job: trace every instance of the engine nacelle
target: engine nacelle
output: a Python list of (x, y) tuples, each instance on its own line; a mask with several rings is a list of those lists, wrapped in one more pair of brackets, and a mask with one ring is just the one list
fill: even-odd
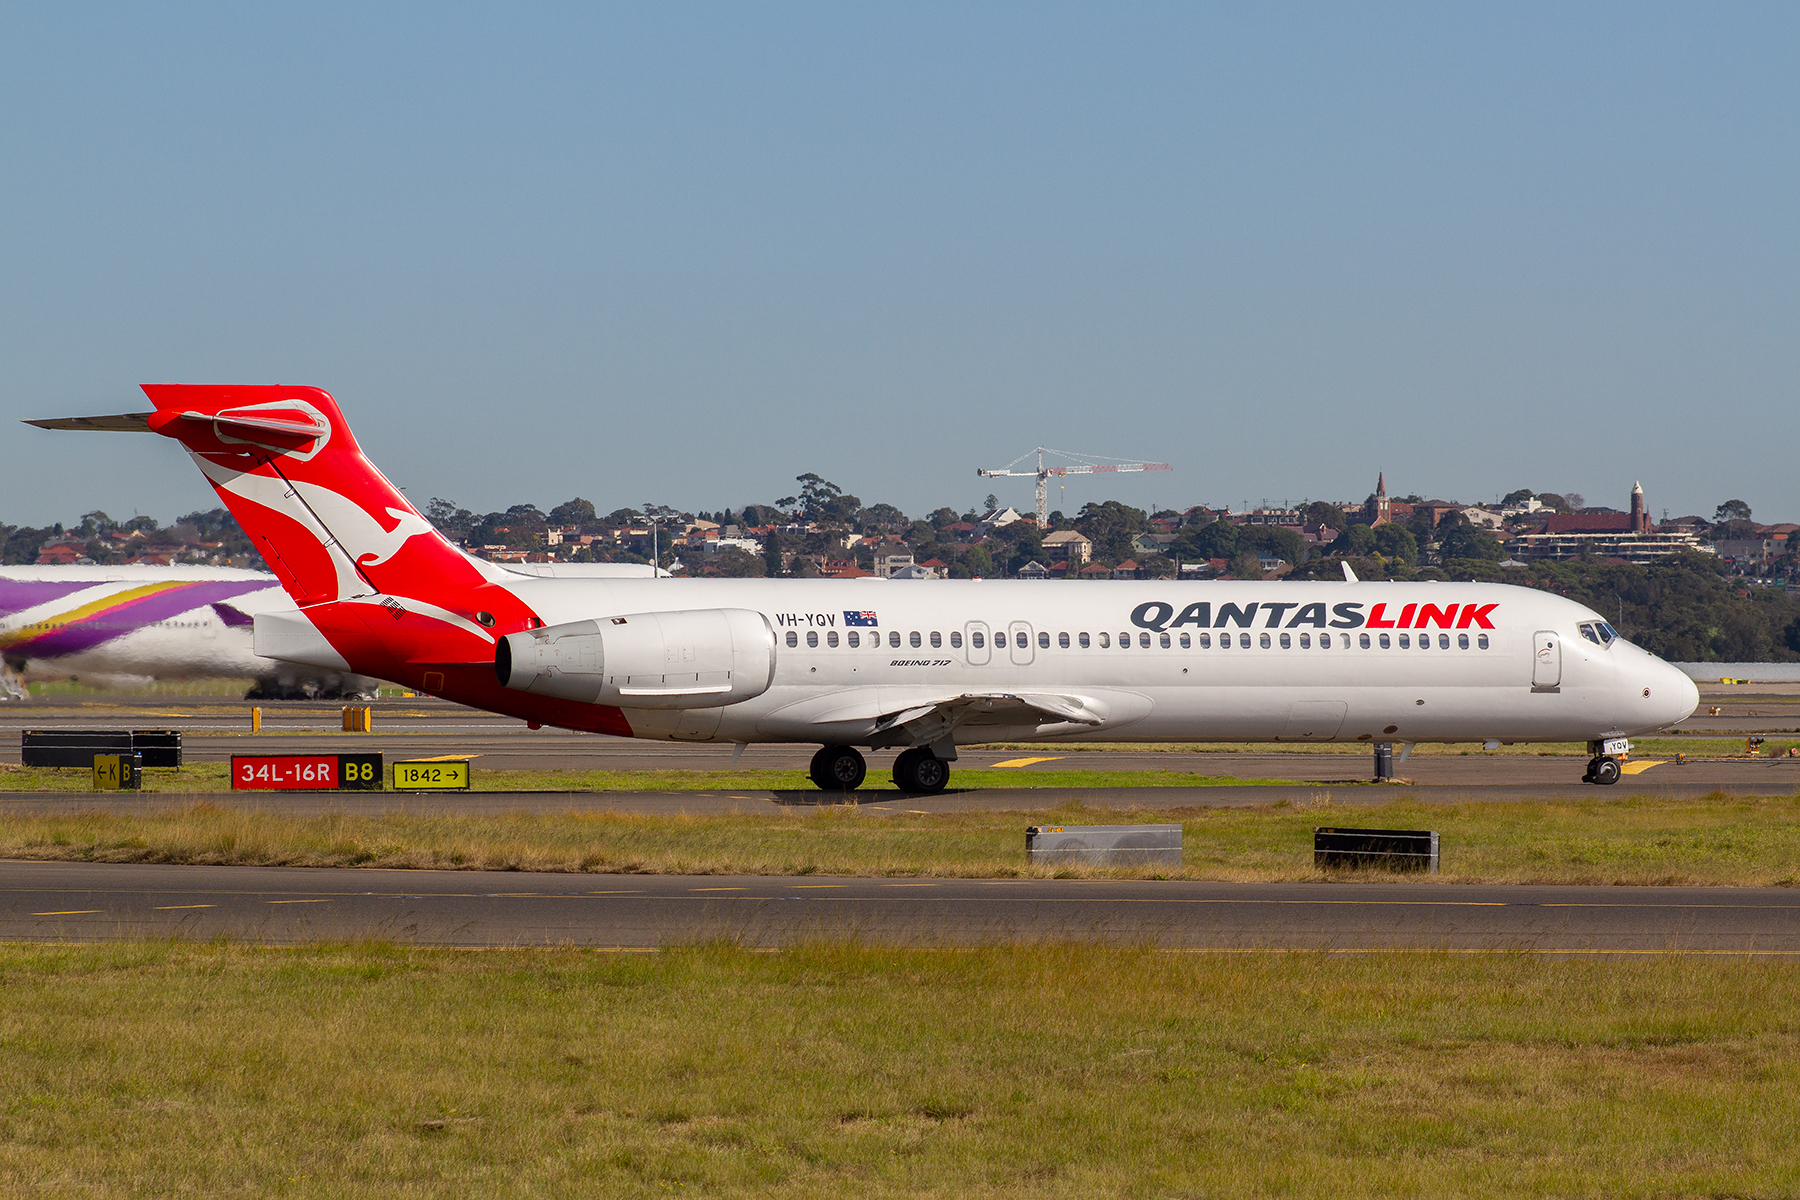
[(497, 644), (495, 666), (500, 684), (508, 688), (580, 702), (632, 708), (667, 709), (719, 707), (758, 697), (770, 687), (775, 671), (776, 637), (763, 614), (744, 609), (712, 609), (631, 614), (562, 624), (506, 635)]

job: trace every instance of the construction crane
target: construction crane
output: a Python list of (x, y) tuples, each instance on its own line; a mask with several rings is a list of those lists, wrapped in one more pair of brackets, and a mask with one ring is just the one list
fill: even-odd
[[(1047, 528), (1047, 478), (1052, 475), (1094, 474), (1174, 470), (1170, 464), (1114, 460), (1099, 456), (1060, 451), (1039, 446), (1000, 469), (976, 469), (979, 477), (1036, 477), (1036, 516), (1039, 529)], [(1035, 471), (1013, 469), (1035, 452), (1038, 466)], [(1045, 465), (1045, 454), (1057, 455), (1072, 460), (1070, 465)]]

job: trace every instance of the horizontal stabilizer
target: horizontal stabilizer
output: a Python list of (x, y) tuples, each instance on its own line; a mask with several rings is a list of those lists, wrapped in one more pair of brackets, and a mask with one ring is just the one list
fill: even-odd
[(124, 432), (150, 432), (149, 418), (154, 414), (145, 412), (100, 416), (53, 418), (23, 421), (36, 427), (54, 430), (107, 431)]

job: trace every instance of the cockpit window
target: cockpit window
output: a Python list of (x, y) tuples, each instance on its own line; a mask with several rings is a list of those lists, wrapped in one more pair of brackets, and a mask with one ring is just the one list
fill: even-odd
[(1616, 630), (1607, 623), (1600, 622), (1595, 625), (1604, 645), (1620, 638)]
[(1591, 623), (1583, 623), (1579, 626), (1579, 630), (1582, 637), (1596, 644), (1603, 644), (1600, 635), (1597, 633), (1595, 625)]

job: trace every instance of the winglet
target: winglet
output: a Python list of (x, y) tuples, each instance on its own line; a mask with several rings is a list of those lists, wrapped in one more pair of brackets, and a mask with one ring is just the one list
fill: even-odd
[(1352, 569), (1347, 559), (1341, 561), (1341, 565), (1344, 576), (1347, 583), (1356, 583), (1360, 581)]

